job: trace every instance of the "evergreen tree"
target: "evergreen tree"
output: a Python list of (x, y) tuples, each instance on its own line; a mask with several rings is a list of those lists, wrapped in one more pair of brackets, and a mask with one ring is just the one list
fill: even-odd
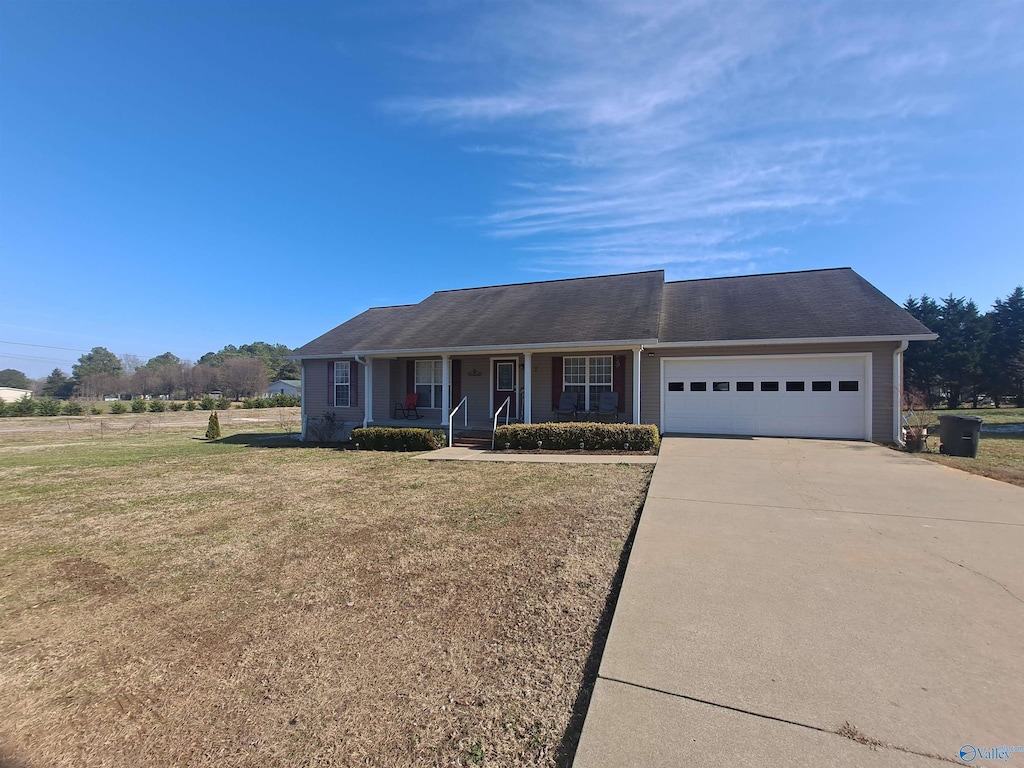
[[(941, 347), (940, 342), (912, 342), (904, 354), (905, 379), (910, 388), (923, 394), (930, 409), (936, 405), (935, 397), (939, 382)], [(908, 312), (931, 330), (938, 332), (941, 314), (939, 304), (925, 293), (920, 300), (910, 297), (903, 305)]]
[(206, 438), (210, 440), (216, 440), (221, 438), (221, 428), (219, 422), (218, 412), (213, 410), (209, 418), (207, 430), (205, 434)]
[(1004, 300), (997, 300), (990, 315), (991, 327), (990, 337), (983, 363), (987, 388), (998, 408), (1001, 397), (1009, 395), (1015, 397), (1017, 406), (1024, 407), (1024, 287), (1019, 286)]
[(946, 394), (948, 407), (952, 409), (959, 408), (966, 393), (972, 396), (982, 377), (982, 359), (987, 340), (984, 321), (979, 314), (976, 303), (950, 295), (941, 301), (939, 322), (932, 328), (940, 336), (937, 344), (939, 355), (939, 375), (941, 384)]
[(0, 371), (0, 386), (10, 387), (20, 389), (32, 389), (32, 383), (23, 372), (13, 369), (8, 368)]
[(59, 368), (55, 368), (47, 378), (40, 393), (45, 397), (61, 399), (67, 399), (71, 397), (75, 383)]

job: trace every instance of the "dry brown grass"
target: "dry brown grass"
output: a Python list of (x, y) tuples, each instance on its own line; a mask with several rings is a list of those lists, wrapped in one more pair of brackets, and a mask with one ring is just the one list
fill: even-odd
[(580, 722), (573, 712), (600, 619), (649, 478), (650, 467), (422, 462), (403, 456), (302, 448), (259, 448), (267, 436), (209, 445), (178, 429), (116, 440), (74, 440), (36, 435), (35, 450), (0, 451), (0, 765), (110, 766), (557, 765)]
[(971, 458), (947, 456), (938, 453), (938, 437), (929, 438), (927, 451), (919, 455), (941, 464), (1019, 486), (1024, 487), (1024, 434), (991, 434), (983, 432), (979, 444), (978, 457)]

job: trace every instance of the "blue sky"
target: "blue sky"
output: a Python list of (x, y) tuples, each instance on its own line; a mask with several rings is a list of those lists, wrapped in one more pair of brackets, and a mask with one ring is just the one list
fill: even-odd
[(526, 2), (84, 2), (1, 0), (0, 15), (0, 365), (42, 376), (96, 345), (146, 358), (167, 351), (192, 359), (230, 343), (304, 343), (369, 306), (415, 302), (437, 289), (663, 268), (670, 279), (851, 266), (899, 302), (911, 294), (967, 295), (986, 307), (1024, 281), (1024, 3), (1016, 2)]

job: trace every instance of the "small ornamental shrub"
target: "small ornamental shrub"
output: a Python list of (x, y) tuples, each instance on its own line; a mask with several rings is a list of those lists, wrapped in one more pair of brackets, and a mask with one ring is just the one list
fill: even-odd
[(202, 410), (206, 410), (208, 411), (216, 409), (218, 400), (209, 395), (205, 395), (200, 401), (199, 406)]
[(8, 403), (6, 413), (9, 416), (32, 416), (36, 414), (37, 402), (27, 394), (12, 403)]
[(148, 410), (151, 412), (165, 412), (167, 407), (166, 403), (162, 400), (158, 399), (154, 399), (148, 402)]
[(495, 432), (495, 444), (517, 450), (536, 449), (541, 445), (548, 450), (591, 450), (656, 451), (660, 442), (660, 436), (656, 425), (642, 425), (607, 423), (568, 422), (555, 423), (500, 425)]
[(196, 410), (198, 406), (196, 401), (189, 399), (185, 404), (185, 409), (188, 411), (192, 411)]
[(134, 413), (144, 413), (147, 409), (147, 400), (139, 398), (132, 400), (131, 405), (131, 411)]
[(230, 409), (231, 405), (231, 400), (226, 397), (221, 397), (216, 400), (215, 405), (216, 409), (221, 410), (225, 410)]
[(36, 414), (43, 416), (60, 416), (62, 409), (62, 404), (59, 400), (48, 398), (41, 398), (36, 401)]
[(294, 396), (278, 393), (267, 399), (269, 402), (266, 407), (296, 407), (301, 405), (301, 398)]
[(209, 418), (207, 430), (205, 434), (206, 438), (210, 440), (216, 440), (221, 438), (221, 430), (218, 413), (214, 409)]
[(182, 410), (185, 404), (176, 401), (169, 403), (169, 407), (171, 411), (178, 412)]
[(0, 417), (7, 415), (7, 405), (5, 401), (0, 400)]
[(121, 414), (126, 413), (129, 409), (128, 404), (123, 401), (118, 400), (110, 403), (109, 410), (111, 414)]
[(85, 406), (79, 401), (70, 400), (63, 403), (62, 410), (63, 415), (72, 416), (81, 416), (85, 411)]
[(90, 413), (93, 415), (98, 415), (103, 413), (103, 408), (97, 403), (93, 403), (90, 408)]
[(445, 432), (439, 429), (411, 428), (369, 427), (371, 428), (357, 428), (352, 431), (351, 442), (357, 443), (362, 450), (390, 451), (424, 451), (435, 450), (446, 446), (447, 440)]

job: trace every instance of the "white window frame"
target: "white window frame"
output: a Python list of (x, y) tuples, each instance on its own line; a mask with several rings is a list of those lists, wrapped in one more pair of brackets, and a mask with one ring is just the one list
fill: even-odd
[(351, 407), (351, 365), (350, 361), (338, 361), (334, 363), (334, 407)]
[[(589, 410), (598, 404), (598, 393), (602, 391), (614, 391), (614, 355), (596, 355), (594, 356), (563, 356), (563, 380), (562, 385), (563, 391), (573, 391), (581, 385), (584, 389), (584, 409)], [(577, 361), (582, 360), (584, 369), (583, 381), (567, 382), (569, 360)], [(594, 361), (607, 361), (608, 373), (608, 382), (598, 381), (592, 370)]]
[[(413, 391), (417, 393), (423, 408), (440, 408), (442, 404), (443, 361), (438, 359), (414, 360), (414, 376)], [(431, 378), (421, 378), (421, 364), (424, 369), (427, 365), (431, 365)], [(420, 393), (419, 387), (429, 387), (429, 397), (424, 393)]]

